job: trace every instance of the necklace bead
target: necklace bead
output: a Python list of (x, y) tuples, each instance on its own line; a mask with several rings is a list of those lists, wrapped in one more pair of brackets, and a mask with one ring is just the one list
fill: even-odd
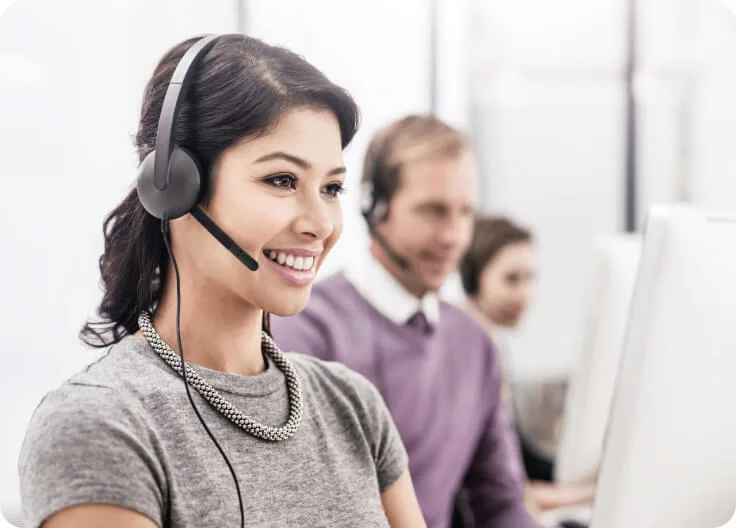
[[(283, 372), (286, 380), (289, 404), (289, 416), (286, 422), (282, 426), (274, 427), (260, 424), (236, 408), (198, 374), (189, 364), (185, 365), (187, 382), (214, 408), (229, 420), (251, 435), (265, 440), (274, 442), (287, 440), (296, 432), (301, 422), (303, 411), (301, 387), (296, 371), (286, 357), (276, 346), (268, 334), (262, 331), (261, 340), (262, 348), (277, 368)], [(138, 322), (140, 328), (150, 345), (167, 364), (178, 374), (182, 376), (182, 366), (180, 356), (164, 342), (153, 326), (150, 313), (144, 312), (139, 315)]]

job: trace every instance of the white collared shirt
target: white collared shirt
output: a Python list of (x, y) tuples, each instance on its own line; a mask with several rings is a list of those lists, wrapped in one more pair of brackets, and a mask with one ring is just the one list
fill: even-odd
[(398, 282), (370, 252), (366, 251), (361, 258), (353, 260), (344, 272), (344, 276), (377, 311), (398, 325), (406, 324), (413, 315), (421, 310), (431, 326), (435, 326), (439, 323), (440, 307), (439, 295), (434, 292), (427, 293), (420, 299), (413, 295)]

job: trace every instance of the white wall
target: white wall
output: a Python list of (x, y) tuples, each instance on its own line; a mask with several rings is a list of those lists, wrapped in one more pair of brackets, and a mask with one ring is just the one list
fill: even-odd
[(471, 61), (471, 42), (469, 29), (472, 22), (471, 15), (471, 0), (435, 0), (437, 7), (437, 74), (436, 78), (437, 88), (436, 114), (440, 118), (469, 134), (472, 133), (472, 118), (471, 114), (472, 100), (469, 87), (471, 79), (470, 65)]
[[(568, 370), (580, 351), (585, 292), (590, 276), (590, 248), (594, 234), (620, 231), (624, 227), (625, 97), (624, 77), (628, 2), (624, 0), (567, 0), (551, 3), (538, 0), (513, 0), (494, 2), (472, 2), (472, 93), (475, 139), (484, 167), (484, 205), (487, 211), (507, 212), (532, 226), (538, 239), (540, 281), (536, 301), (516, 341), (514, 358), (522, 374)], [(736, 125), (736, 22), (717, 0), (638, 0), (638, 48), (635, 93), (638, 116), (638, 148), (637, 227), (643, 226), (647, 210), (654, 201), (692, 200), (714, 206), (736, 208), (736, 150), (732, 148)]]
[(135, 56), (136, 88), (141, 94), (160, 57), (175, 44), (185, 39), (205, 33), (230, 33), (239, 31), (239, 0), (135, 0), (132, 4), (133, 13), (132, 44)]
[(346, 2), (342, 0), (251, 0), (245, 2), (245, 32), (272, 44), (282, 45), (302, 55), (332, 80), (350, 92), (360, 107), (362, 124), (356, 138), (346, 151), (345, 157), (348, 174), (343, 205), (345, 220), (344, 234), (319, 272), (323, 276), (347, 265), (352, 254), (367, 245), (367, 235), (364, 223), (359, 213), (359, 185), (363, 154), (370, 139), (377, 130), (391, 121), (413, 112), (428, 112), (430, 108), (429, 72), (430, 64), (429, 3), (424, 0), (375, 0), (371, 2)]
[(3, 294), (0, 335), (0, 399), (3, 403), (3, 433), (0, 437), (0, 495), (15, 486), (16, 459), (26, 421), (43, 393), (93, 357), (77, 344), (76, 333), (98, 297), (96, 261), (101, 249), (101, 220), (116, 198), (125, 190), (132, 159), (127, 127), (133, 107), (129, 92), (129, 9), (125, 1), (88, 1), (24, 0), (15, 3), (0, 19), (0, 62), (6, 66), (0, 72), (0, 124), (5, 192), (4, 206), (0, 210), (0, 289)]
[[(19, 0), (3, 16), (0, 25), (0, 146), (3, 162), (4, 202), (0, 212), (0, 289), (4, 297), (0, 310), (0, 395), (3, 431), (0, 437), (0, 502), (17, 487), (16, 461), (27, 420), (43, 394), (96, 356), (78, 343), (77, 332), (87, 316), (93, 313), (99, 298), (97, 261), (102, 249), (102, 219), (124, 195), (136, 177), (136, 162), (131, 137), (135, 130), (143, 84), (163, 50), (188, 35), (211, 31), (234, 31), (237, 26), (236, 1), (160, 0)], [(179, 13), (172, 23), (170, 12)]]
[(736, 210), (736, 11), (730, 13), (719, 0), (691, 0), (698, 5), (695, 21), (695, 40), (693, 53), (698, 75), (693, 84), (693, 94), (690, 114), (692, 129), (689, 136), (691, 156), (689, 160), (689, 192), (691, 200), (705, 205)]
[(691, 149), (688, 136), (692, 118), (688, 105), (694, 79), (697, 71), (693, 53), (696, 44), (695, 25), (697, 6), (715, 0), (639, 0), (638, 19), (638, 69), (635, 83), (638, 117), (638, 167), (639, 189), (637, 218), (638, 226), (642, 226), (649, 206), (655, 201), (678, 201), (687, 199), (689, 192), (687, 182)]
[(624, 2), (620, 0), (568, 0), (552, 3), (534, 0), (476, 1), (473, 6), (473, 95), (476, 142), (483, 164), (483, 203), (485, 212), (506, 213), (531, 226), (536, 236), (538, 249), (539, 286), (536, 297), (526, 321), (513, 340), (512, 365), (523, 375), (547, 374), (567, 369), (578, 353), (586, 281), (590, 271), (589, 247), (595, 234), (618, 231), (623, 225), (624, 121), (624, 89), (622, 71), (624, 60)]

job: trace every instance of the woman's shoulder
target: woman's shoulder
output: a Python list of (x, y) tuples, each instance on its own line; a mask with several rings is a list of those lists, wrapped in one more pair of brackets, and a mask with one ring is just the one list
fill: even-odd
[(335, 431), (340, 430), (347, 431), (346, 436), (353, 446), (363, 441), (368, 447), (375, 462), (380, 491), (385, 491), (404, 471), (408, 463), (408, 456), (391, 415), (379, 391), (368, 378), (338, 362), (326, 361), (307, 355), (296, 353), (288, 354), (303, 382), (308, 397), (318, 401), (314, 411), (323, 414), (324, 423), (331, 424)]
[(371, 381), (360, 373), (339, 362), (323, 360), (309, 355), (293, 352), (287, 354), (298, 373), (306, 397), (317, 401), (320, 408), (334, 408), (338, 412), (342, 414), (346, 413), (356, 415), (361, 422), (381, 420), (383, 415), (388, 413), (383, 397)]
[(169, 378), (161, 373), (162, 368), (154, 361), (144, 342), (133, 336), (128, 336), (104, 351), (98, 358), (70, 377), (58, 387), (46, 393), (34, 411), (29, 426), (29, 435), (36, 429), (47, 430), (51, 424), (63, 421), (69, 426), (77, 424), (83, 426), (118, 419), (131, 420), (135, 414), (141, 414), (144, 407), (144, 400), (153, 393), (152, 386), (164, 391)]
[[(162, 373), (151, 351), (146, 350), (145, 342), (133, 336), (129, 336), (104, 351), (101, 356), (65, 381), (58, 387), (46, 393), (35, 409), (28, 424), (24, 441), (23, 454), (28, 462), (38, 453), (51, 452), (58, 453), (60, 447), (74, 448), (75, 442), (87, 442), (93, 437), (97, 440), (125, 435), (144, 437), (150, 429), (151, 421), (149, 399), (174, 382)], [(59, 442), (58, 438), (65, 438), (64, 442)]]
[(29, 454), (29, 450), (44, 451), (43, 446), (59, 436), (68, 439), (67, 445), (71, 447), (76, 442), (86, 441), (92, 435), (99, 439), (109, 431), (122, 427), (132, 432), (140, 426), (144, 420), (138, 404), (111, 386), (83, 383), (79, 383), (69, 380), (57, 388), (48, 392), (39, 403), (31, 416), (25, 433), (23, 454)]
[(290, 352), (286, 354), (295, 367), (300, 376), (307, 384), (328, 387), (338, 390), (355, 393), (360, 395), (373, 394), (379, 393), (370, 380), (358, 372), (339, 362), (324, 360), (311, 355), (295, 352)]
[(171, 384), (175, 383), (178, 378), (174, 373), (155, 353), (145, 340), (136, 336), (129, 335), (107, 348), (103, 354), (96, 360), (67, 380), (62, 388), (73, 391), (73, 387), (85, 386), (111, 390), (123, 394), (136, 395), (142, 395), (150, 393), (153, 389), (164, 390)]
[(127, 342), (121, 346), (114, 345), (97, 360), (53, 390), (49, 391), (37, 406), (27, 426), (18, 460), (22, 498), (32, 526), (37, 526), (49, 515), (73, 504), (103, 502), (137, 509), (154, 519), (158, 519), (159, 489), (157, 483), (164, 481), (164, 472), (157, 457), (158, 447), (151, 412), (147, 410), (142, 395), (144, 387), (135, 379), (152, 368), (124, 355), (132, 353)]

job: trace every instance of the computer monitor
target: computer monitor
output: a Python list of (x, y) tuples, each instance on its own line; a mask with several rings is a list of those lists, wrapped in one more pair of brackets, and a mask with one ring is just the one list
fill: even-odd
[(681, 205), (657, 205), (650, 211), (606, 437), (593, 512), (591, 528), (714, 528), (723, 526), (731, 519), (736, 503), (736, 215)]
[(588, 316), (583, 328), (581, 349), (578, 363), (571, 376), (564, 408), (561, 437), (557, 449), (554, 480), (565, 485), (573, 485), (591, 482), (598, 471), (601, 459), (605, 430), (608, 419), (625, 332), (627, 318), (634, 287), (641, 249), (641, 236), (637, 234), (611, 234), (597, 237), (593, 245), (595, 265), (587, 312)]

